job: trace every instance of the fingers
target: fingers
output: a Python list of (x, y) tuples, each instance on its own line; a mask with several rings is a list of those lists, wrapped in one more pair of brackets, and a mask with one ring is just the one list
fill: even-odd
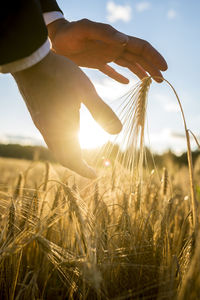
[[(92, 22), (92, 24), (88, 24), (88, 28), (90, 28), (91, 39), (98, 39), (106, 43), (121, 45), (121, 55), (119, 59), (115, 60), (116, 63), (124, 67), (128, 68), (137, 75), (140, 79), (147, 76), (147, 72), (153, 77), (156, 82), (162, 82), (163, 77), (160, 71), (165, 71), (168, 67), (166, 62), (162, 55), (149, 43), (147, 41), (137, 38), (129, 36), (119, 32), (112, 27), (105, 24)], [(107, 75), (121, 83), (127, 83), (126, 79), (120, 75), (109, 66), (105, 66), (100, 69), (103, 73)], [(128, 51), (124, 51), (125, 48)]]
[(135, 74), (141, 79), (143, 79), (143, 78), (148, 76), (144, 69), (139, 66), (141, 65), (137, 65), (139, 64), (133, 62), (131, 63), (126, 60), (122, 58), (118, 58), (120, 59), (115, 60), (115, 63), (119, 65), (127, 68)]
[(45, 136), (45, 140), (49, 148), (53, 153), (56, 158), (62, 165), (84, 177), (92, 179), (96, 179), (96, 174), (93, 168), (88, 165), (87, 164), (82, 158), (80, 146), (78, 136), (78, 134), (72, 136), (70, 133), (70, 136), (67, 127), (65, 131), (61, 138), (56, 137), (56, 138), (51, 135), (47, 136)]
[(129, 82), (129, 80), (125, 77), (116, 71), (110, 66), (109, 65), (105, 65), (98, 69), (102, 72), (108, 76), (119, 82), (124, 84), (128, 84)]
[(149, 43), (147, 41), (137, 38), (129, 36), (129, 40), (127, 45), (125, 49), (134, 54), (142, 57), (146, 60), (150, 62), (156, 67), (160, 70), (163, 71), (167, 70), (168, 67), (166, 62), (162, 55)]
[(116, 115), (110, 107), (100, 98), (91, 82), (89, 88), (87, 85), (87, 89), (85, 93), (85, 97), (82, 101), (86, 106), (92, 115), (95, 120), (99, 123), (104, 130), (111, 134), (117, 134), (121, 131), (122, 127), (122, 125), (120, 121)]
[(52, 116), (41, 116), (40, 119), (35, 122), (38, 128), (42, 134), (45, 141), (48, 147), (52, 152), (59, 163), (77, 173), (82, 176), (92, 179), (96, 178), (96, 174), (94, 170), (89, 166), (86, 163), (82, 158), (82, 155), (78, 136), (79, 130), (79, 109), (77, 106), (72, 109), (69, 105), (68, 110), (60, 111), (60, 114), (52, 114)]
[(143, 70), (144, 70), (150, 74), (154, 79), (154, 80), (158, 82), (162, 82), (163, 81), (162, 78), (163, 78), (162, 74), (159, 70), (158, 68), (157, 68), (152, 64), (148, 61), (146, 61), (143, 57), (135, 55), (127, 51), (126, 50), (123, 54), (123, 59), (129, 63), (130, 65), (134, 64), (133, 65), (137, 64), (141, 66)]
[(110, 25), (101, 23), (93, 22), (85, 19), (81, 21), (87, 30), (87, 38), (94, 40), (99, 40), (109, 44), (115, 44), (119, 46), (123, 47), (124, 43), (126, 45), (126, 49), (132, 53), (142, 57), (146, 60), (150, 61), (157, 68), (162, 71), (166, 71), (168, 67), (166, 62), (162, 55), (154, 48), (151, 44), (144, 40), (130, 36), (128, 36), (118, 31)]

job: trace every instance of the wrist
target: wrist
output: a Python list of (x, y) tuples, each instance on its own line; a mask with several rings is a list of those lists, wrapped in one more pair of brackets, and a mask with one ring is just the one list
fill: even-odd
[(50, 63), (49, 61), (53, 55), (56, 55), (51, 51), (49, 51), (47, 55), (41, 60), (37, 63), (30, 67), (20, 71), (16, 72), (12, 72), (11, 74), (15, 79), (19, 78), (23, 78), (21, 77), (26, 76), (33, 73), (38, 70), (40, 71), (45, 68), (42, 66), (48, 65), (46, 64)]
[(54, 40), (57, 34), (61, 29), (61, 28), (66, 27), (70, 24), (70, 22), (63, 18), (62, 18), (60, 19), (59, 19), (53, 22), (48, 25), (47, 26), (48, 31), (48, 35), (52, 43), (53, 43)]

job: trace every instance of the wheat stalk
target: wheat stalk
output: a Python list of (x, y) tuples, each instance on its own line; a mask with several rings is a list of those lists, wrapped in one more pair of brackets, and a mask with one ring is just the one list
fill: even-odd
[(197, 229), (199, 223), (197, 211), (198, 207), (198, 204), (196, 200), (195, 190), (194, 183), (194, 170), (193, 166), (192, 153), (191, 149), (189, 133), (190, 131), (187, 127), (185, 116), (181, 102), (177, 93), (175, 89), (171, 83), (168, 80), (164, 79), (165, 82), (170, 86), (174, 93), (178, 102), (182, 117), (183, 121), (186, 139), (187, 145), (187, 155), (189, 172), (190, 184), (191, 203), (193, 215), (193, 226), (196, 233)]
[(47, 190), (47, 186), (49, 178), (50, 165), (49, 162), (46, 162), (45, 165), (45, 177), (44, 175), (45, 178), (43, 187), (43, 191), (46, 191)]
[(15, 211), (16, 211), (13, 199), (11, 199), (11, 203), (9, 211), (8, 225), (7, 236), (9, 239), (10, 237), (12, 241), (13, 240), (15, 235)]
[[(115, 163), (120, 162), (124, 167), (126, 169), (130, 170), (131, 174), (131, 178), (132, 182), (142, 182), (143, 174), (144, 148), (144, 133), (146, 116), (146, 112), (149, 88), (152, 81), (151, 78), (160, 78), (156, 76), (152, 77), (147, 77), (143, 79), (129, 92), (122, 98), (121, 106), (120, 104), (119, 109), (119, 116), (123, 125), (123, 129), (121, 133), (117, 138), (115, 142), (120, 144), (125, 150), (125, 152), (118, 151)], [(171, 88), (175, 95), (179, 105), (183, 121), (185, 132), (187, 144), (187, 155), (189, 172), (190, 184), (191, 204), (193, 215), (193, 225), (196, 231), (198, 223), (198, 216), (197, 211), (198, 207), (195, 195), (194, 180), (194, 174), (190, 141), (189, 132), (191, 132), (187, 127), (184, 113), (182, 105), (180, 100), (176, 91), (170, 82), (162, 78)], [(111, 151), (113, 145), (107, 150), (108, 156)], [(162, 192), (167, 193), (166, 186), (164, 191)]]
[(162, 192), (163, 196), (166, 196), (168, 187), (168, 172), (166, 168), (163, 168), (162, 184)]
[(15, 202), (17, 198), (21, 198), (23, 194), (24, 178), (23, 173), (20, 173), (18, 177), (17, 186), (16, 184), (15, 190), (13, 195), (13, 199)]

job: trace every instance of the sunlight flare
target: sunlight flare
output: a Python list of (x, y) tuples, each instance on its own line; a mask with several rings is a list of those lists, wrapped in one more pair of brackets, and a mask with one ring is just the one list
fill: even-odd
[(80, 112), (80, 128), (79, 139), (81, 147), (81, 148), (88, 149), (96, 148), (101, 146), (106, 143), (109, 139), (109, 134), (104, 131), (94, 120), (88, 110), (82, 104)]

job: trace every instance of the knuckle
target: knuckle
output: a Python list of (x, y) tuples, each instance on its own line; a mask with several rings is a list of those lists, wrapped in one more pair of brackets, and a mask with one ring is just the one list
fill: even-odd
[(84, 18), (79, 21), (80, 24), (85, 26), (89, 24), (90, 24), (90, 20), (86, 19), (88, 18)]
[(142, 55), (146, 53), (146, 52), (151, 46), (151, 45), (148, 41), (144, 40), (141, 40), (142, 44), (141, 42), (141, 53)]
[(116, 30), (109, 24), (104, 24), (105, 28), (106, 31), (109, 32), (113, 32)]
[(145, 48), (149, 48), (151, 45), (148, 41), (144, 40), (143, 39), (144, 47)]

